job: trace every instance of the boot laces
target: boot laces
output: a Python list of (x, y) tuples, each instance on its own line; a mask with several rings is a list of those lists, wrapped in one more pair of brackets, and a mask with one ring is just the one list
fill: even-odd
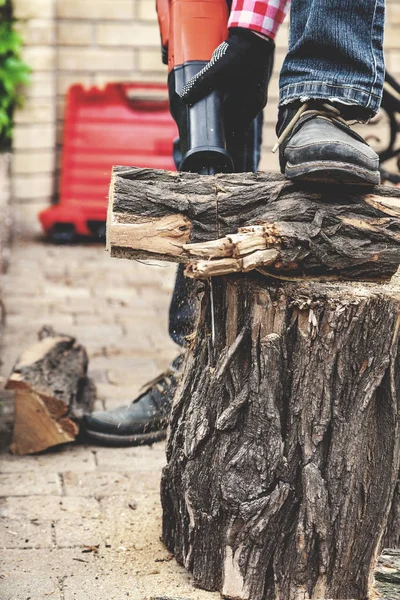
[(171, 377), (173, 377), (177, 374), (172, 369), (168, 369), (160, 374), (155, 378), (149, 381), (141, 388), (142, 392), (150, 389), (155, 388), (161, 393), (165, 392), (166, 388), (170, 387), (173, 383)]
[(277, 151), (279, 147), (290, 134), (301, 117), (307, 115), (312, 115), (318, 118), (323, 118), (331, 122), (335, 120), (341, 122), (347, 126), (348, 124), (346, 120), (342, 118), (339, 109), (327, 102), (321, 104), (319, 108), (310, 108), (310, 103), (307, 102), (302, 104), (296, 113), (279, 137), (276, 143), (272, 149), (273, 154)]

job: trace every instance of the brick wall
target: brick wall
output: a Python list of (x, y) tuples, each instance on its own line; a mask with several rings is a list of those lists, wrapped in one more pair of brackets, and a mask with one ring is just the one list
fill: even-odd
[[(65, 92), (71, 84), (78, 82), (88, 85), (103, 85), (109, 81), (132, 80), (149, 80), (166, 81), (166, 69), (160, 60), (159, 36), (154, 5), (155, 0), (52, 0), (14, 0), (15, 12), (26, 43), (24, 55), (33, 70), (32, 84), (27, 91), (28, 97), (24, 108), (16, 113), (13, 166), (14, 180), (14, 194), (17, 202), (29, 204), (31, 209), (37, 210), (57, 196), (58, 170), (61, 143)], [(270, 100), (265, 113), (265, 124), (262, 169), (278, 169), (277, 157), (269, 153), (275, 138), (274, 127), (276, 118), (278, 91), (278, 73), (286, 51), (288, 27), (286, 22), (278, 37), (275, 70), (270, 90)], [(389, 0), (386, 39), (388, 67), (400, 77), (400, 7), (397, 0)]]
[(71, 84), (79, 83), (102, 86), (108, 82), (125, 80), (166, 81), (166, 69), (160, 60), (159, 37), (153, 0), (57, 0), (14, 0), (15, 15), (20, 21), (18, 25), (23, 34), (25, 43), (24, 57), (32, 68), (32, 84), (27, 90), (28, 97), (23, 109), (17, 111), (14, 144), (13, 168), (14, 196), (17, 202), (31, 205), (27, 209), (38, 210), (56, 198), (61, 147), (65, 93)]
[(55, 77), (56, 54), (55, 37), (55, 6), (53, 0), (19, 0), (14, 3), (15, 16), (20, 19), (19, 25), (26, 43), (24, 57), (32, 69), (32, 85), (26, 89), (27, 98), (24, 108), (16, 113), (16, 124), (14, 136), (13, 175), (14, 197), (19, 202), (28, 202), (40, 200), (48, 203), (54, 192), (56, 112)]

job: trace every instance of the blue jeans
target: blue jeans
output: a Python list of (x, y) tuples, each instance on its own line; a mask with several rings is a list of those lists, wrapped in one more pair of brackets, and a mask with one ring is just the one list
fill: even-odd
[(291, 7), (289, 50), (284, 62), (280, 77), (280, 106), (297, 100), (318, 99), (327, 99), (346, 105), (353, 105), (353, 109), (343, 109), (344, 116), (348, 113), (350, 118), (366, 120), (378, 111), (381, 102), (384, 76), (383, 38), (384, 32), (385, 0), (292, 0)]

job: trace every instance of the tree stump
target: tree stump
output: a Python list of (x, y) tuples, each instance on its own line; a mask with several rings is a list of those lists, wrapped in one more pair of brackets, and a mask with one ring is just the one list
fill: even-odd
[(399, 466), (398, 416), (400, 395), (399, 344), (399, 288), (370, 284), (311, 284), (279, 283), (248, 275), (240, 277), (230, 276), (214, 285), (215, 335), (214, 346), (211, 341), (210, 302), (205, 294), (195, 342), (188, 356), (184, 378), (173, 408), (167, 452), (168, 462), (162, 476), (163, 540), (179, 562), (192, 572), (199, 585), (209, 590), (220, 590), (225, 597), (247, 600), (315, 598), (366, 598), (371, 590), (373, 573), (393, 494)]
[(300, 187), (275, 174), (236, 174), (209, 176), (119, 167), (114, 168), (107, 225), (108, 247), (113, 257), (152, 258), (186, 263), (186, 275), (203, 281), (202, 305), (180, 387), (174, 400), (167, 451), (167, 464), (162, 475), (163, 540), (176, 559), (192, 572), (199, 586), (238, 600), (366, 599), (372, 593), (374, 569), (385, 531), (399, 470), (400, 454), (399, 423), (400, 395), (399, 344), (400, 320), (400, 287), (388, 282), (400, 265), (400, 191), (390, 188)]

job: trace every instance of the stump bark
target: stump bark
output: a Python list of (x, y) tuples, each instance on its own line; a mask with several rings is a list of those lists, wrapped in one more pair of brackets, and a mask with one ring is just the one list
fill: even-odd
[(13, 453), (21, 455), (39, 452), (56, 445), (74, 441), (79, 433), (78, 423), (83, 415), (92, 411), (96, 393), (94, 383), (87, 377), (88, 358), (85, 349), (72, 337), (54, 332), (52, 328), (44, 327), (39, 334), (39, 342), (29, 348), (19, 357), (7, 382), (6, 389), (15, 392), (15, 410), (13, 436), (10, 448)]
[(280, 283), (249, 275), (228, 277), (214, 281), (215, 340), (211, 341), (211, 308), (208, 294), (204, 295), (196, 339), (190, 351), (181, 387), (174, 403), (167, 452), (168, 463), (162, 476), (163, 540), (178, 561), (191, 571), (201, 588), (221, 591), (224, 597), (247, 600), (315, 598), (367, 598), (372, 589), (373, 573), (387, 519), (399, 468), (398, 416), (400, 395), (399, 345), (400, 305), (399, 289), (389, 285), (345, 283), (329, 284), (306, 284)]

